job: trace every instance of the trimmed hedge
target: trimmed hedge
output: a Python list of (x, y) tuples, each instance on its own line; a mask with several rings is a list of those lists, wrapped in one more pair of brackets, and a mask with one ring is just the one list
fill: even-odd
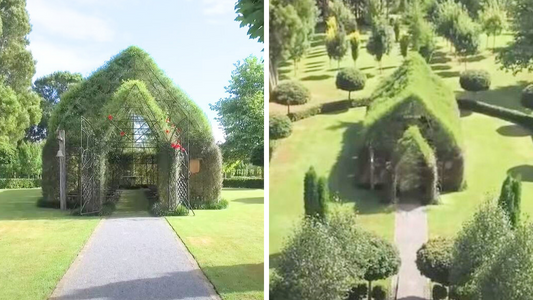
[(529, 115), (522, 112), (501, 107), (473, 100), (465, 99), (459, 99), (457, 100), (459, 108), (499, 118), (507, 121), (512, 122), (525, 127), (529, 129), (533, 130), (533, 117)]
[(242, 188), (259, 189), (263, 189), (264, 187), (264, 179), (260, 178), (240, 177), (235, 177), (231, 178), (228, 178), (223, 180), (223, 187), (226, 188)]
[(286, 114), (292, 122), (295, 122), (319, 114), (333, 113), (334, 112), (345, 111), (351, 108), (367, 106), (370, 102), (370, 98), (359, 98), (361, 99), (342, 100), (325, 103), (317, 106), (311, 107), (307, 109), (292, 113)]
[(292, 125), (291, 121), (287, 116), (283, 115), (278, 115), (270, 117), (269, 122), (269, 131), (270, 139), (278, 139), (285, 138), (291, 135), (292, 131)]
[(311, 99), (311, 94), (309, 90), (305, 86), (300, 83), (296, 81), (284, 81), (277, 85), (272, 93), (272, 97), (274, 101), (280, 104), (287, 105), (301, 105), (306, 103)]
[(32, 188), (36, 188), (41, 187), (41, 179), (26, 179), (12, 178), (9, 178), (5, 179), (0, 179), (0, 189), (13, 189)]
[(490, 75), (487, 71), (483, 70), (468, 70), (461, 73), (460, 78), (460, 84), (463, 89), (467, 91), (475, 92), (484, 91), (489, 89), (491, 84), (491, 79)]
[(531, 84), (524, 88), (521, 95), (521, 105), (527, 108), (533, 109), (533, 84)]

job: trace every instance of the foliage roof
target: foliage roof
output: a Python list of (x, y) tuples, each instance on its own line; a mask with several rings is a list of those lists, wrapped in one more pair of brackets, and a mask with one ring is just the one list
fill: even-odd
[(436, 162), (434, 152), (422, 135), (420, 131), (418, 126), (414, 125), (408, 128), (404, 133), (402, 137), (398, 142), (395, 149), (395, 152), (397, 156), (397, 159), (401, 159), (405, 157), (411, 157), (409, 156), (404, 156), (405, 153), (414, 155), (418, 152), (427, 166), (434, 166)]
[(104, 111), (109, 108), (108, 104), (125, 81), (132, 80), (142, 82), (165, 116), (170, 118), (172, 123), (177, 124), (184, 120), (190, 119), (191, 125), (191, 138), (211, 142), (213, 141), (210, 125), (204, 112), (178, 87), (172, 81), (156, 64), (149, 54), (137, 47), (132, 46), (119, 53), (80, 84), (76, 85), (63, 95), (61, 101), (54, 110), (50, 121), (49, 132), (55, 132), (59, 125), (66, 130), (80, 128), (80, 115), (91, 121), (96, 125), (102, 117), (114, 112)]
[(403, 64), (388, 78), (381, 82), (371, 97), (371, 102), (364, 123), (367, 134), (367, 141), (379, 140), (383, 133), (390, 130), (389, 117), (396, 115), (405, 114), (405, 110), (398, 108), (414, 104), (438, 123), (447, 137), (447, 141), (458, 147), (461, 145), (461, 134), (459, 118), (459, 110), (453, 92), (438, 76), (434, 74), (419, 53), (411, 52)]

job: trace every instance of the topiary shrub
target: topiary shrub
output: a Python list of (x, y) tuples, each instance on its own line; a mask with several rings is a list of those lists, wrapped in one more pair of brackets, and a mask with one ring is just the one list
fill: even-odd
[(403, 35), (400, 40), (400, 50), (401, 54), (404, 58), (407, 56), (410, 39), (408, 35)]
[(483, 70), (468, 70), (461, 73), (460, 78), (460, 84), (463, 89), (467, 91), (475, 92), (484, 91), (489, 89), (491, 84), (491, 79), (490, 75), (487, 71)]
[(347, 68), (338, 72), (336, 78), (336, 88), (349, 92), (348, 100), (350, 100), (352, 91), (356, 91), (361, 90), (364, 88), (366, 81), (366, 75), (358, 70), (354, 68)]
[(269, 131), (270, 139), (279, 139), (289, 137), (292, 132), (292, 124), (290, 120), (287, 116), (283, 115), (277, 115), (269, 118)]
[(530, 84), (532, 85), (528, 85), (522, 92), (521, 97), (521, 103), (524, 107), (528, 108), (533, 109), (533, 84)]
[(277, 85), (272, 93), (272, 97), (274, 101), (280, 104), (287, 105), (288, 113), (290, 113), (290, 105), (301, 105), (306, 103), (310, 101), (311, 95), (309, 90), (304, 86), (300, 83), (296, 81), (283, 81)]
[(416, 261), (417, 267), (421, 273), (432, 281), (447, 286), (449, 285), (449, 277), (452, 258), (453, 240), (444, 238), (434, 238), (425, 243), (417, 252), (417, 256)]
[(381, 285), (376, 285), (372, 290), (371, 295), (374, 300), (386, 300), (387, 298), (387, 292), (386, 288)]
[(363, 283), (362, 283), (360, 284), (359, 284), (348, 291), (348, 295), (346, 299), (347, 300), (361, 300), (367, 297), (368, 291), (367, 285)]
[(441, 285), (434, 285), (432, 291), (432, 299), (435, 300), (441, 300), (446, 299), (446, 298), (448, 295), (446, 287), (445, 287)]

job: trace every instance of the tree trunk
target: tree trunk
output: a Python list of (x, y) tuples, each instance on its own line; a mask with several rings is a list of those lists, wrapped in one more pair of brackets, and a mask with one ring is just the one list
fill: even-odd
[(351, 91), (349, 91), (349, 96), (348, 100), (351, 100)]
[(371, 288), (372, 286), (371, 281), (368, 281), (368, 292), (367, 299), (370, 300), (371, 300)]
[(290, 113), (290, 104), (287, 104), (288, 112), (289, 115)]
[(497, 51), (496, 50), (495, 48), (496, 38), (496, 34), (494, 34), (493, 37), (493, 52)]

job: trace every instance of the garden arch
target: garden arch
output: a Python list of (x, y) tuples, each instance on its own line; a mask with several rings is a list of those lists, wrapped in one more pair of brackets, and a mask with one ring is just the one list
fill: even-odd
[[(209, 123), (204, 113), (178, 88), (164, 74), (144, 51), (136, 47), (130, 47), (119, 54), (83, 82), (75, 86), (62, 97), (50, 120), (50, 133), (43, 150), (43, 195), (46, 201), (59, 201), (57, 161), (55, 157), (57, 150), (57, 130), (66, 130), (67, 182), (70, 206), (80, 206), (83, 213), (98, 212), (120, 184), (113, 174), (109, 158), (115, 154), (142, 152), (152, 156), (152, 165), (157, 165), (154, 178), (150, 183), (164, 208), (171, 210), (179, 204), (183, 204), (190, 208), (199, 206), (206, 202), (219, 201), (222, 183), (221, 160), (220, 151), (214, 140)], [(199, 172), (192, 174), (189, 169), (189, 162), (202, 162)], [(131, 166), (129, 170), (138, 170)]]

